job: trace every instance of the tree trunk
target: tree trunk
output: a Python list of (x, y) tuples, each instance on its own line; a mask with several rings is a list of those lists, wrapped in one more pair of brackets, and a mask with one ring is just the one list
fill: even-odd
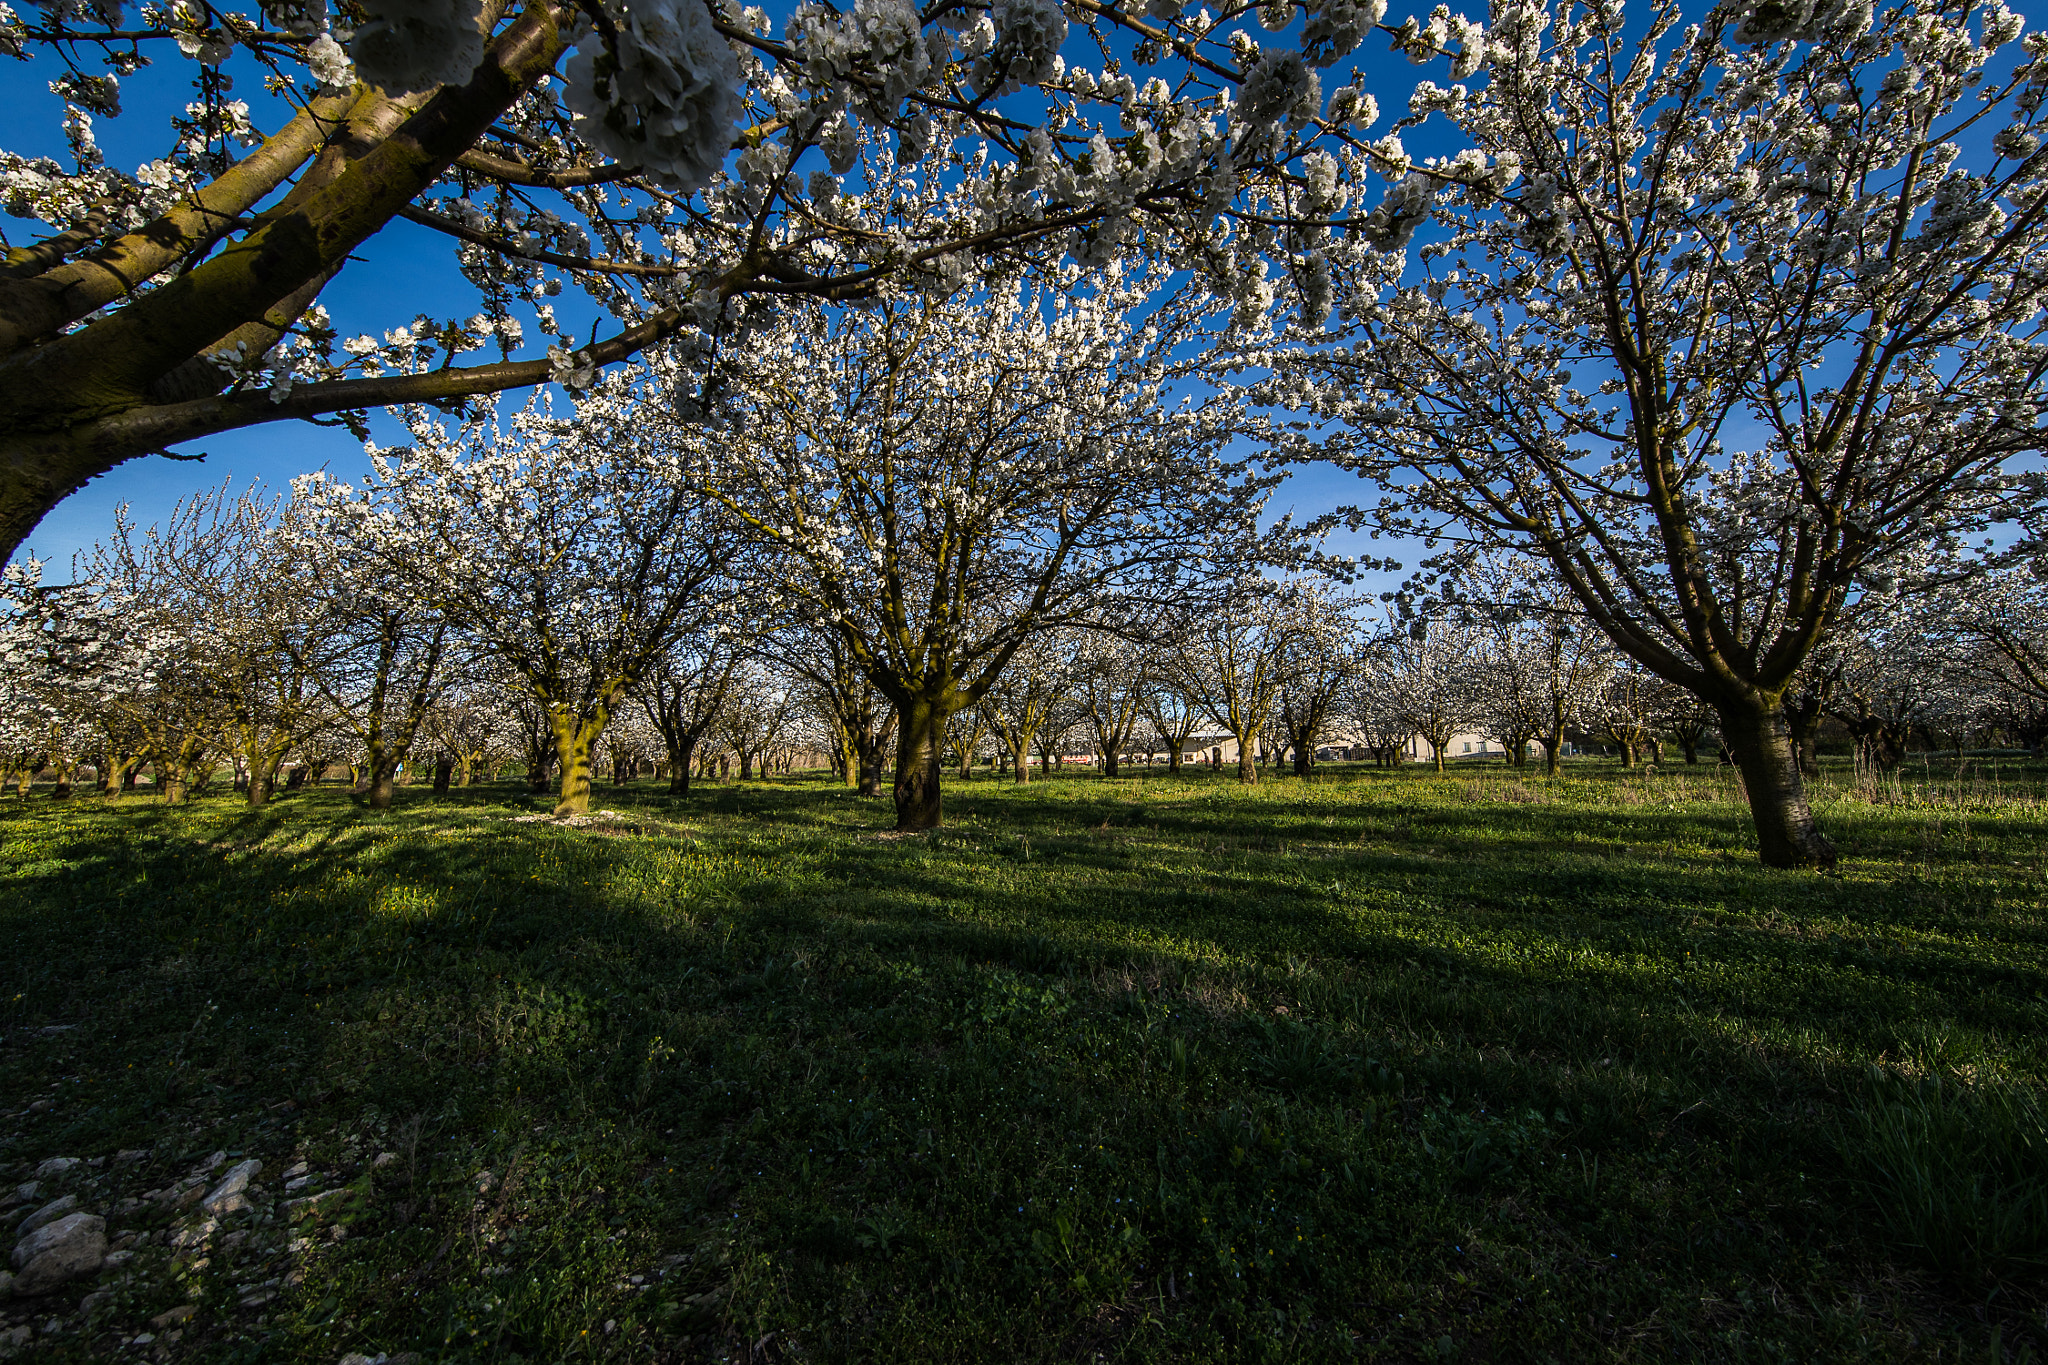
[(377, 763), (367, 774), (366, 792), (369, 806), (373, 809), (389, 809), (393, 802), (396, 770), (398, 765), (394, 762), (388, 760)]
[(694, 738), (684, 739), (679, 754), (672, 756), (671, 771), (669, 777), (669, 794), (679, 796), (689, 794), (696, 743)]
[(898, 703), (899, 723), (894, 794), (898, 831), (914, 831), (935, 828), (942, 822), (941, 782), (942, 752), (946, 715), (938, 706), (921, 698)]
[(608, 718), (608, 712), (601, 707), (588, 719), (564, 713), (553, 717), (555, 747), (560, 764), (558, 798), (553, 814), (558, 817), (588, 813), (593, 776), (592, 752)]
[(1817, 738), (1823, 713), (1822, 700), (1818, 694), (1810, 691), (1800, 694), (1782, 708), (1786, 727), (1803, 777), (1810, 781), (1819, 777)]
[(549, 790), (549, 773), (554, 757), (554, 743), (548, 731), (544, 729), (537, 733), (529, 733), (526, 756), (527, 764), (527, 781), (530, 793), (537, 795)]
[(273, 773), (267, 772), (252, 771), (246, 786), (246, 798), (248, 806), (255, 808), (264, 806), (270, 798), (273, 785)]
[(1833, 868), (1837, 855), (1813, 817), (1784, 711), (1779, 706), (1740, 702), (1719, 708), (1724, 738), (1744, 781), (1759, 842), (1760, 860), (1767, 866)]
[(1028, 784), (1030, 780), (1028, 764), (1031, 736), (1024, 736), (1020, 743), (1010, 749), (1011, 757), (1013, 783), (1019, 785)]
[(893, 719), (878, 731), (864, 732), (859, 736), (859, 777), (858, 794), (863, 797), (879, 797), (882, 793), (882, 772), (883, 756), (890, 727), (898, 723)]
[(1111, 779), (1117, 777), (1119, 773), (1119, 756), (1116, 750), (1119, 746), (1114, 746), (1104, 751), (1104, 763), (1102, 776), (1106, 779)]
[(1906, 727), (1886, 723), (1874, 717), (1851, 724), (1851, 730), (1861, 760), (1865, 766), (1883, 774), (1891, 774), (1903, 759), (1908, 732)]
[(296, 791), (302, 789), (305, 784), (308, 770), (307, 765), (301, 764), (293, 769), (287, 776), (285, 788), (289, 791)]
[(832, 760), (835, 771), (845, 787), (852, 789), (857, 787), (859, 779), (859, 750), (850, 727), (842, 722), (836, 726), (836, 740)]
[(1241, 735), (1237, 741), (1239, 745), (1238, 774), (1240, 785), (1250, 786), (1258, 784), (1255, 753), (1252, 743)]
[(577, 752), (573, 750), (563, 755), (557, 803), (552, 813), (557, 817), (587, 813), (589, 809), (592, 774), (587, 751)]
[(454, 769), (454, 760), (444, 755), (435, 759), (433, 790), (435, 796), (444, 797), (449, 793)]

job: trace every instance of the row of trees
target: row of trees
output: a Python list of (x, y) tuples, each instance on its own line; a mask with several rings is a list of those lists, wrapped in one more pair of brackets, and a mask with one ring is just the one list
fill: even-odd
[[(139, 532), (125, 522), (97, 549), (79, 582), (46, 585), (35, 563), (9, 570), (0, 642), (0, 767), (22, 785), (46, 769), (66, 796), (79, 770), (90, 767), (102, 792), (117, 797), (146, 765), (162, 798), (174, 803), (227, 767), (253, 806), (268, 801), (283, 769), (294, 785), (342, 766), (371, 806), (389, 806), (401, 765), (432, 769), (438, 789), (523, 765), (539, 791), (554, 777), (587, 790), (591, 763), (606, 762), (616, 775), (659, 759), (682, 791), (693, 771), (790, 765), (817, 737), (791, 728), (792, 705), (779, 676), (734, 648), (693, 657), (679, 639), (650, 669), (598, 743), (564, 749), (561, 698), (592, 681), (579, 666), (549, 671), (545, 649), (508, 653), (431, 602), (360, 590), (335, 546), (305, 523), (303, 508), (223, 488), (192, 500), (164, 525)], [(680, 716), (683, 729), (672, 751), (662, 746)]]
[[(83, 767), (113, 796), (146, 764), (166, 801), (229, 765), (252, 805), (267, 801), (282, 769), (294, 784), (342, 765), (371, 806), (388, 806), (401, 764), (432, 770), (437, 790), (522, 766), (537, 791), (553, 785), (561, 813), (585, 810), (599, 773), (621, 781), (651, 770), (681, 794), (699, 774), (751, 776), (823, 760), (866, 794), (879, 794), (905, 713), (834, 631), (804, 614), (751, 612), (761, 586), (724, 575), (744, 542), (695, 523), (680, 559), (601, 514), (601, 500), (575, 477), (537, 494), (528, 474), (526, 510), (498, 521), (524, 530), (505, 553), (444, 571), (473, 577), (469, 599), (373, 590), (352, 557), (364, 542), (336, 520), (367, 515), (364, 502), (315, 481), (293, 502), (219, 488), (146, 532), (122, 522), (73, 584), (45, 585), (33, 564), (9, 570), (0, 650), (0, 754), (9, 782), (49, 770), (64, 796)], [(1305, 776), (1330, 745), (1391, 765), (1419, 752), (1442, 769), (1456, 737), (1477, 735), (1518, 768), (1538, 749), (1553, 773), (1569, 736), (1614, 747), (1626, 766), (1671, 744), (1692, 764), (1721, 740), (1712, 708), (1634, 665), (1576, 612), (1564, 586), (1517, 562), (1491, 561), (1474, 578), (1487, 597), (1444, 605), (1435, 624), (1407, 623), (1335, 593), (1322, 578), (1181, 578), (1181, 600), (1138, 634), (1067, 623), (1030, 632), (971, 704), (946, 711), (935, 754), (966, 777), (983, 760), (1026, 782), (1078, 751), (1111, 777), (1134, 754), (1178, 770), (1192, 749), (1234, 749), (1240, 781), (1257, 782), (1256, 754)], [(1874, 769), (1895, 767), (1913, 737), (1958, 748), (1971, 738), (2039, 750), (2048, 736), (2048, 605), (2037, 581), (2005, 574), (1910, 600), (1833, 641), (1801, 674), (1789, 715), (1800, 762), (1812, 774), (1820, 724), (1835, 719)], [(608, 481), (667, 541), (677, 506), (625, 481)], [(454, 464), (499, 494), (513, 485), (489, 444)], [(449, 549), (418, 517), (383, 535)]]
[[(526, 697), (559, 767), (559, 811), (584, 811), (602, 739), (637, 699), (682, 771), (714, 708), (704, 691), (741, 654), (765, 659), (859, 737), (859, 768), (874, 769), (885, 729), (892, 742), (899, 823), (922, 829), (940, 820), (939, 780), (951, 718), (978, 705), (1021, 647), (1049, 631), (1087, 629), (1132, 634), (1214, 598), (1217, 564), (1285, 564), (1299, 538), (1257, 526), (1273, 478), (1222, 449), (1246, 424), (1242, 404), (1227, 395), (1176, 403), (1166, 393), (1196, 314), (1157, 310), (1136, 321), (1137, 294), (1109, 273), (991, 297), (928, 297), (847, 312), (818, 325), (762, 327), (721, 375), (728, 387), (715, 424), (678, 410), (667, 378), (643, 369), (592, 379), (565, 417), (544, 396), (509, 419), (407, 408), (410, 443), (377, 453), (361, 487), (309, 475), (285, 502), (210, 497), (144, 533), (127, 526), (64, 587), (18, 579), (11, 666), (118, 695), (166, 699), (234, 678), (238, 755), (258, 793), (315, 714), (355, 717), (370, 799), (382, 803), (456, 657), (481, 661)], [(159, 720), (144, 745), (161, 774), (184, 772), (212, 728)], [(193, 716), (204, 708), (166, 703), (166, 715)]]
[[(937, 825), (947, 759), (997, 742), (1016, 767), (1068, 706), (1112, 766), (1142, 717), (1179, 747), (1201, 725), (1231, 737), (1246, 781), (1258, 750), (1309, 757), (1344, 723), (1383, 754), (1419, 734), (1441, 759), (1452, 734), (1476, 728), (1519, 757), (1533, 741), (1555, 758), (1570, 728), (1602, 730), (1628, 755), (1668, 733), (1691, 755), (1711, 729), (1740, 764), (1755, 746), (1710, 695), (1644, 665), (1544, 559), (1466, 553), (1446, 566), (1440, 595), (1369, 635), (1330, 582), (1356, 566), (1317, 558), (1311, 537), (1262, 513), (1276, 475), (1232, 454), (1246, 438), (1286, 445), (1240, 389), (1175, 400), (1175, 384), (1210, 373), (1205, 312), (1167, 304), (1110, 268), (996, 294), (940, 294), (755, 328), (712, 367), (722, 392), (711, 415), (679, 405), (672, 377), (648, 368), (586, 378), (566, 416), (544, 395), (508, 419), (404, 408), (410, 442), (376, 452), (362, 487), (308, 475), (285, 501), (215, 494), (146, 532), (124, 524), (69, 584), (46, 586), (26, 567), (11, 579), (9, 687), (22, 698), (19, 754), (79, 750), (33, 737), (58, 712), (90, 720), (108, 772), (146, 756), (172, 795), (209, 750), (230, 749), (259, 801), (289, 752), (346, 728), (369, 800), (380, 805), (455, 677), (515, 693), (532, 771), (558, 770), (558, 811), (585, 811), (606, 736), (624, 753), (622, 712), (643, 713), (680, 781), (707, 733), (730, 720), (726, 684), (743, 658), (769, 670), (752, 694), (797, 696), (850, 779), (874, 788), (890, 747), (899, 826)], [(1972, 668), (1976, 691), (2018, 718), (2040, 656), (2030, 577), (1930, 555), (1913, 591), (1865, 591), (1802, 658), (1795, 704), (1779, 709), (1796, 786), (1800, 738), (1831, 707), (1853, 706), (1875, 754), (1896, 750), (1900, 709), (1870, 677), (1905, 656), (1915, 682)], [(455, 708), (483, 726), (513, 723), (489, 701)], [(1778, 787), (1751, 792), (1766, 823), (1784, 810)], [(450, 738), (449, 756), (487, 751)], [(743, 767), (764, 749), (736, 743)]]
[[(687, 559), (685, 522), (774, 562), (746, 581), (763, 609), (825, 632), (896, 709), (897, 797), (906, 825), (931, 824), (948, 719), (978, 704), (1036, 632), (1080, 624), (1131, 639), (1196, 583), (1260, 559), (1230, 548), (1258, 479), (1223, 459), (1226, 426), (1283, 459), (1335, 461), (1375, 487), (1355, 522), (1456, 547), (1427, 567), (1461, 577), (1475, 554), (1532, 557), (1633, 667), (1700, 700), (1743, 773), (1766, 862), (1823, 866), (1835, 856), (1804, 795), (1797, 711), (1854, 631), (1877, 637), (1896, 603), (2038, 561), (2039, 539), (1996, 538), (2037, 513), (2048, 353), (2038, 328), (2048, 261), (2048, 44), (1999, 0), (1901, 0), (1857, 6), (1499, 4), (1483, 26), (1443, 9), (1402, 23), (1348, 0), (1204, 10), (1041, 0), (799, 7), (785, 22), (692, 0), (464, 0), (426, 13), (377, 3), (143, 7), (54, 0), (0, 23), (0, 48), (48, 66), (72, 159), (0, 157), (6, 204), (52, 227), (0, 266), (0, 546), (11, 549), (56, 498), (123, 461), (219, 429), (290, 417), (364, 424), (369, 407), (429, 403), (445, 422), (363, 490), (329, 489), (319, 519), (388, 592), (423, 593), (472, 634), (469, 551), (400, 530), (406, 500), (476, 504), (448, 528), (494, 548), (504, 505), (452, 490), (490, 417), (473, 399), (551, 381), (613, 404), (615, 430), (673, 462), (644, 476), (674, 531), (599, 567)], [(483, 310), (344, 340), (314, 301), (368, 237), (396, 216), (446, 237)], [(1071, 384), (1012, 344), (1048, 300), (1009, 309), (1023, 280), (1058, 297), (1098, 289), (1106, 347)], [(172, 115), (163, 155), (129, 172), (110, 167), (91, 130), (149, 82), (150, 54), (195, 64), (197, 100), (130, 98)], [(1446, 60), (1454, 83), (1389, 89), (1390, 128), (1361, 75), (1326, 93), (1320, 75), (1376, 36), (1416, 63)], [(572, 752), (631, 685), (635, 644), (577, 701), (549, 702)], [(1167, 417), (1158, 388), (1199, 371), (1205, 394), (1247, 368), (1256, 387)], [(620, 330), (577, 346), (548, 301), (569, 284)], [(1002, 421), (920, 448), (924, 412), (957, 418), (1001, 396)], [(932, 364), (957, 333), (1004, 361), (959, 371)], [(846, 338), (887, 359), (855, 372), (841, 362)], [(639, 479), (625, 453), (586, 486)], [(1402, 144), (1429, 135), (1452, 154), (1422, 161)], [(1297, 415), (1266, 431), (1246, 405)]]

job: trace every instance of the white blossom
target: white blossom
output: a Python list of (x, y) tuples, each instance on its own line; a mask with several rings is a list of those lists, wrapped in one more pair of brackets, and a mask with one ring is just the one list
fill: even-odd
[(982, 94), (1007, 95), (1026, 85), (1052, 80), (1060, 67), (1059, 51), (1067, 36), (1068, 22), (1058, 0), (997, 0), (994, 8), (995, 42), (976, 63), (972, 80)]
[(355, 29), (348, 51), (362, 79), (395, 95), (413, 94), (446, 84), (466, 84), (482, 59), (485, 8), (481, 0), (365, 0), (366, 22)]
[(1314, 66), (1326, 67), (1355, 50), (1365, 38), (1384, 18), (1388, 8), (1385, 0), (1319, 0), (1311, 5), (1301, 33), (1302, 56)]
[(347, 89), (355, 81), (355, 69), (347, 53), (329, 32), (321, 32), (307, 47), (308, 66), (323, 90), (337, 91)]
[(1232, 116), (1247, 128), (1258, 129), (1278, 123), (1297, 131), (1321, 112), (1320, 80), (1298, 52), (1278, 50), (1262, 54), (1248, 76)]
[(700, 188), (716, 174), (731, 144), (742, 104), (740, 69), (730, 44), (714, 29), (701, 0), (638, 0), (617, 19), (617, 52), (596, 33), (585, 33), (567, 67), (567, 100), (580, 132), (607, 155), (638, 168), (664, 186), (686, 192)]

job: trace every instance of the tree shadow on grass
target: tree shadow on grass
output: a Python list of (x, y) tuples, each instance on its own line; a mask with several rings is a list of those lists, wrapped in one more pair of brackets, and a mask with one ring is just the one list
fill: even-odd
[[(150, 1145), (158, 1178), (202, 1148), (341, 1151), (424, 1137), (428, 1155), (406, 1157), (313, 1285), (280, 1310), (326, 1349), (319, 1291), (341, 1285), (359, 1319), (382, 1313), (389, 1346), (428, 1343), (452, 1315), (484, 1324), (486, 1344), (559, 1354), (602, 1317), (675, 1335), (793, 1331), (824, 1354), (1058, 1357), (1084, 1320), (1114, 1340), (1134, 1282), (1157, 1300), (1163, 1355), (1246, 1346), (1278, 1310), (1421, 1349), (1452, 1328), (1567, 1356), (1612, 1348), (1610, 1320), (1709, 1326), (1695, 1280), (1766, 1286), (1792, 1250), (1839, 1289), (1861, 1284), (1868, 1262), (1826, 1260), (1853, 1227), (1797, 1190), (1803, 1176), (1830, 1190), (1824, 1110), (1877, 1039), (1972, 1015), (1989, 980), (1964, 961), (1930, 972), (1910, 1014), (1828, 946), (1779, 936), (1747, 982), (1720, 989), (1677, 981), (1684, 898), (1633, 903), (1639, 868), (1574, 901), (1595, 860), (1523, 874), (1531, 909), (1512, 905), (1503, 877), (1402, 850), (1357, 848), (1315, 863), (1239, 848), (1234, 864), (1164, 878), (1119, 831), (1074, 831), (1072, 815), (911, 841), (774, 840), (780, 830), (866, 808), (832, 792), (769, 789), (636, 804), (699, 826), (689, 837), (620, 838), (508, 821), (491, 796), (366, 814), (319, 793), (269, 812), (118, 812), (36, 830), (39, 857), (10, 873), (0, 1065), (11, 1093), (59, 1096), (0, 1145), (5, 1160)], [(473, 1199), (475, 1171), (521, 1163), (553, 1183), (522, 1196), (554, 1237), (508, 1290)], [(619, 1291), (622, 1276), (679, 1251), (677, 1294)], [(1756, 873), (1732, 869), (1696, 891), (1703, 906), (1753, 891)], [(1597, 1267), (1594, 1245), (1664, 1269), (1628, 1283)], [(1555, 1321), (1522, 1300), (1532, 1265), (1569, 1312)], [(1380, 902), (1328, 888), (1323, 871), (1349, 886), (1402, 888)], [(1802, 1330), (1759, 1313), (1747, 1326), (1775, 1340)], [(1511, 961), (1493, 940), (1511, 929), (1533, 956)], [(426, 1301), (389, 1302), (393, 1275)], [(1503, 1198), (1529, 1216), (1494, 1221)], [(51, 1038), (23, 1026), (75, 1023)]]

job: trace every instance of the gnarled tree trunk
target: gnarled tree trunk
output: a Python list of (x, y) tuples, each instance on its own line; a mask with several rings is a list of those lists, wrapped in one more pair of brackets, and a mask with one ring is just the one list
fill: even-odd
[(683, 740), (678, 754), (672, 758), (668, 790), (670, 795), (687, 795), (690, 790), (691, 779), (695, 763), (696, 738), (691, 735)]
[(1017, 737), (1017, 742), (1009, 746), (1009, 754), (1012, 767), (1013, 784), (1028, 784), (1030, 780), (1029, 773), (1029, 760), (1031, 745), (1036, 733), (1019, 731)]
[(563, 706), (550, 706), (550, 717), (555, 749), (561, 765), (558, 798), (553, 814), (557, 817), (588, 813), (593, 775), (593, 750), (609, 719), (610, 705), (601, 698), (588, 715), (578, 715)]
[(141, 756), (133, 753), (124, 753), (110, 759), (100, 772), (100, 784), (101, 794), (108, 799), (118, 799), (126, 792), (133, 790), (135, 775), (141, 761)]

